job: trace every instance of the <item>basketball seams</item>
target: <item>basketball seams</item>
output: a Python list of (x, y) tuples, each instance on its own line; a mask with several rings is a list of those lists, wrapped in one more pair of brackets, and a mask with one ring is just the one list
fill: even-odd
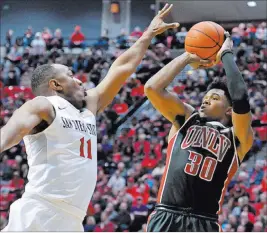
[(200, 48), (207, 49), (214, 48), (219, 45), (215, 45), (211, 47), (208, 47), (196, 46), (186, 44), (185, 46), (196, 48)]
[[(218, 53), (219, 49), (220, 51), (220, 46), (218, 50), (215, 50), (217, 51), (208, 57), (203, 59), (207, 59), (211, 57), (217, 53)], [(217, 46), (219, 46), (218, 44)]]
[(209, 38), (217, 45), (219, 44), (211, 37), (205, 33), (197, 29), (192, 28), (192, 29), (189, 30), (193, 30), (198, 31), (198, 32), (203, 34)]
[[(221, 37), (220, 39), (220, 34), (216, 25), (213, 23), (209, 21), (206, 22), (213, 26), (216, 30), (218, 35), (218, 39), (219, 39), (218, 43), (220, 43)], [(222, 47), (218, 44), (218, 45), (220, 48)]]
[(223, 41), (223, 33), (224, 29), (219, 25), (211, 21), (204, 21), (197, 24), (196, 24), (189, 30), (187, 35), (185, 39), (185, 50), (189, 52), (197, 54), (201, 59), (210, 59), (215, 60), (215, 57), (219, 50), (221, 49)]

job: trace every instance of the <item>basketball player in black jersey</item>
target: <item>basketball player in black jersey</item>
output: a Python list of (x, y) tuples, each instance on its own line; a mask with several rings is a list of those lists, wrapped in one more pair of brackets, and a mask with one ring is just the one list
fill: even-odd
[(222, 61), (227, 77), (227, 84), (220, 81), (215, 81), (210, 84), (204, 97), (199, 111), (194, 110), (193, 107), (179, 100), (176, 95), (170, 93), (165, 89), (179, 72), (188, 64), (196, 63), (203, 67), (209, 63), (192, 54), (185, 53), (173, 60), (149, 80), (145, 86), (145, 92), (148, 98), (156, 109), (173, 124), (169, 134), (169, 143), (167, 151), (167, 158), (165, 171), (162, 178), (156, 207), (149, 217), (147, 231), (151, 232), (158, 231), (162, 232), (193, 231), (219, 231), (220, 227), (217, 221), (226, 188), (238, 168), (244, 157), (251, 147), (253, 142), (253, 132), (251, 126), (251, 116), (246, 85), (234, 61), (234, 56), (232, 50), (232, 42), (228, 33), (226, 33), (227, 38), (218, 54), (217, 59)]

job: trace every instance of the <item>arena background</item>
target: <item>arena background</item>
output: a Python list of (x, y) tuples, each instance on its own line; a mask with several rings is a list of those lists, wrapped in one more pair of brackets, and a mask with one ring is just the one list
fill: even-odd
[[(215, 21), (231, 32), (235, 47), (236, 61), (248, 86), (255, 134), (255, 142), (236, 175), (228, 187), (223, 207), (223, 211), (219, 218), (223, 231), (267, 231), (267, 165), (266, 161), (267, 121), (267, 56), (266, 1), (168, 1), (175, 5), (167, 22), (176, 21), (182, 24), (177, 31), (171, 30), (153, 39), (149, 50), (134, 74), (127, 81), (110, 106), (97, 118), (98, 130), (98, 177), (97, 186), (83, 223), (85, 231), (144, 231), (147, 218), (154, 206), (161, 176), (164, 169), (167, 142), (166, 138), (171, 125), (156, 112), (144, 95), (143, 86), (147, 80), (174, 57), (182, 53), (187, 30), (196, 22), (207, 20)], [(104, 77), (115, 58), (136, 41), (141, 35), (157, 11), (166, 1), (142, 0), (122, 0), (118, 1), (102, 0), (3, 0), (1, 4), (1, 113), (0, 128), (6, 123), (14, 111), (33, 96), (29, 87), (31, 74), (36, 66), (46, 63), (61, 63), (69, 66), (87, 88), (94, 87)], [(0, 166), (1, 182), (0, 186), (1, 198), (0, 206), (1, 230), (7, 223), (10, 204), (22, 196), (27, 179), (28, 167), (24, 144), (22, 142), (1, 155)], [(215, 77), (226, 78), (221, 64), (207, 70), (192, 70), (190, 66), (185, 68), (181, 75), (177, 76), (170, 89), (186, 102), (198, 107), (208, 84)], [(75, 27), (82, 30), (78, 37), (71, 37)]]

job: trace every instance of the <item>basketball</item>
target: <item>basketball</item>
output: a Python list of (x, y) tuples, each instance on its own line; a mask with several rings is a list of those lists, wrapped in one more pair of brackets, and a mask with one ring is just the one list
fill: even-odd
[(218, 24), (214, 22), (208, 21), (204, 21), (199, 23), (198, 23), (191, 27), (191, 28), (188, 32), (185, 39), (185, 50), (190, 53), (197, 54), (200, 58), (204, 59), (215, 60), (216, 58), (217, 53), (220, 49), (224, 41), (224, 28)]

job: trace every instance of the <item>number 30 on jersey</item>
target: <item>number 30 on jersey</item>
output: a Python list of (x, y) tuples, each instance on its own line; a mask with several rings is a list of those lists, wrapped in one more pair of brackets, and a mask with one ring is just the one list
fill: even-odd
[[(200, 178), (207, 181), (211, 181), (213, 177), (217, 164), (217, 160), (211, 157), (205, 157), (202, 166), (201, 165), (203, 159), (203, 155), (200, 154), (193, 151), (189, 151), (189, 158), (188, 158), (191, 162), (186, 164), (185, 169), (184, 167), (184, 172), (190, 175), (195, 176), (199, 175)], [(199, 171), (200, 169), (200, 173)]]

